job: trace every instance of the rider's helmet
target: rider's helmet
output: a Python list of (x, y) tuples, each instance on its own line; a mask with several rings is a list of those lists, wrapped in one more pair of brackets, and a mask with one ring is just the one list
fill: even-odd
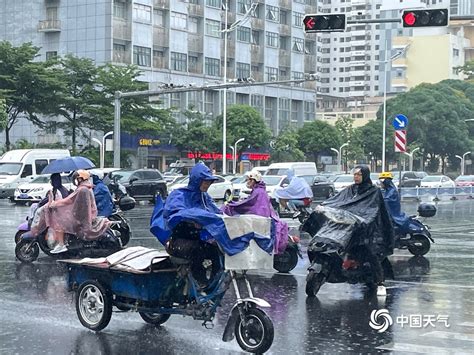
[(248, 173), (247, 174), (247, 179), (253, 179), (257, 182), (260, 182), (262, 179), (262, 177), (261, 173), (255, 170), (253, 170)]
[(379, 178), (380, 180), (389, 179), (393, 179), (393, 174), (390, 172), (383, 172), (379, 174)]
[(104, 177), (104, 172), (102, 170), (98, 169), (92, 169), (88, 172), (90, 172), (90, 175), (95, 176), (99, 178), (101, 181)]
[[(77, 186), (80, 182), (85, 180), (89, 180), (90, 176), (90, 174), (88, 171), (81, 169), (80, 169), (75, 172), (74, 172), (72, 176), (72, 180), (73, 184)], [(81, 179), (80, 181), (78, 180)]]

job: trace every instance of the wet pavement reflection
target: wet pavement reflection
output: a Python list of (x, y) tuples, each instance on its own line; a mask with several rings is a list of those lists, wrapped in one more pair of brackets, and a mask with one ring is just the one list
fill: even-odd
[[(251, 278), (255, 296), (268, 300), (273, 306), (267, 311), (275, 325), (275, 339), (269, 354), (345, 353), (467, 353), (471, 353), (474, 345), (474, 223), (473, 215), (474, 201), (450, 201), (438, 204), (438, 215), (426, 221), (431, 227), (435, 243), (426, 257), (414, 257), (406, 251), (397, 250), (390, 258), (395, 279), (387, 281), (388, 295), (386, 299), (377, 298), (362, 285), (324, 284), (316, 298), (307, 298), (304, 291), (308, 261), (306, 256), (289, 275), (269, 272), (252, 273)], [(224, 343), (221, 339), (227, 317), (236, 297), (231, 290), (226, 294), (223, 305), (216, 316), (214, 329), (208, 330), (200, 326), (201, 322), (175, 315), (161, 327), (154, 327), (144, 323), (137, 313), (115, 312), (108, 327), (98, 334), (84, 328), (77, 318), (73, 297), (65, 288), (65, 273), (63, 267), (44, 254), (34, 264), (22, 264), (14, 259), (14, 237), (17, 226), (27, 213), (28, 207), (13, 206), (0, 199), (0, 212), (3, 218), (0, 234), (0, 350), (0, 354), (176, 354), (243, 353), (236, 342)], [(147, 232), (152, 206), (139, 206), (126, 214), (132, 223), (133, 237), (130, 245), (141, 245), (158, 248), (160, 244)], [(393, 323), (386, 331), (380, 333), (369, 326), (372, 310), (387, 309)], [(416, 212), (416, 203), (403, 205), (408, 214)], [(416, 320), (421, 320), (421, 327), (417, 326)], [(298, 222), (289, 221), (295, 228)]]

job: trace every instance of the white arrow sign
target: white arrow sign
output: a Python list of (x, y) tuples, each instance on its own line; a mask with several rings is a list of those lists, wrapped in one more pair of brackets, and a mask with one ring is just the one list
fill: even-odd
[(395, 117), (395, 119), (397, 122), (399, 127), (403, 128), (404, 126), (405, 128), (405, 121), (401, 120), (397, 117)]

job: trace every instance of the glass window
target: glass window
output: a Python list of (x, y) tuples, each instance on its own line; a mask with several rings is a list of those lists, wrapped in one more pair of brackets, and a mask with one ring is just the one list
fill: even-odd
[(298, 27), (302, 27), (303, 25), (303, 20), (305, 15), (302, 13), (297, 12), (293, 12), (293, 26)]
[(237, 12), (241, 14), (245, 14), (250, 9), (252, 0), (237, 0)]
[(116, 62), (125, 62), (126, 58), (126, 46), (122, 44), (113, 43), (113, 61)]
[(206, 0), (206, 5), (209, 6), (217, 8), (220, 8), (221, 6), (221, 0)]
[(205, 57), (205, 74), (213, 76), (220, 76), (220, 60), (218, 59)]
[(149, 6), (135, 3), (133, 6), (133, 19), (136, 21), (151, 23), (151, 7)]
[(251, 96), (251, 106), (257, 110), (260, 114), (261, 115), (263, 115), (264, 104), (263, 103), (263, 95), (253, 94)]
[(46, 60), (47, 60), (57, 57), (57, 51), (47, 51), (46, 54)]
[(163, 10), (155, 9), (154, 8), (153, 15), (153, 23), (155, 26), (159, 26), (164, 27), (165, 25), (165, 15)]
[(236, 77), (239, 78), (248, 78), (251, 76), (250, 73), (250, 64), (237, 62), (236, 67)]
[(189, 17), (188, 22), (188, 31), (191, 33), (198, 33), (198, 20), (200, 20), (196, 17)]
[(189, 55), (188, 60), (188, 67), (190, 72), (197, 73), (199, 72), (199, 60), (198, 56)]
[(217, 93), (207, 90), (209, 91), (205, 91), (204, 98), (204, 110), (206, 113), (210, 113), (214, 112), (215, 95), (217, 94)]
[(296, 52), (298, 52), (302, 53), (304, 50), (304, 40), (300, 38), (295, 38), (294, 36), (293, 41), (292, 50)]
[(246, 42), (250, 42), (251, 33), (251, 29), (246, 27), (243, 27), (239, 26), (237, 30), (237, 40), (239, 41)]
[(251, 33), (251, 43), (254, 44), (259, 45), (260, 43), (260, 31), (252, 30)]
[(171, 52), (171, 64), (170, 68), (171, 70), (182, 71), (187, 71), (187, 55), (183, 53), (173, 52)]
[(186, 30), (187, 28), (187, 15), (182, 13), (175, 12), (171, 12), (170, 23), (170, 27), (176, 29)]
[[(16, 175), (19, 171), (21, 167), (21, 164), (7, 164), (9, 163), (0, 166), (0, 174), (3, 175)], [(32, 165), (30, 164), (26, 164), (21, 174), (21, 178), (33, 175), (32, 169)], [(13, 169), (9, 170), (11, 171), (6, 171), (6, 169), (1, 169), (6, 166)]]
[(271, 21), (278, 22), (279, 20), (279, 8), (275, 6), (267, 5), (266, 8), (266, 19)]
[(279, 41), (280, 45), (280, 49), (287, 50), (289, 49), (289, 37), (285, 36), (280, 36)]
[(266, 34), (266, 45), (272, 47), (278, 47), (278, 43), (279, 35), (278, 33), (270, 32), (267, 31)]
[(134, 55), (134, 64), (141, 66), (145, 66), (150, 67), (151, 65), (151, 48), (136, 46), (134, 46), (133, 57)]
[(278, 68), (270, 67), (266, 66), (265, 69), (266, 81), (274, 81), (278, 80)]
[(216, 37), (220, 37), (220, 21), (216, 21), (208, 19), (206, 19), (205, 28), (205, 34), (209, 36)]
[(282, 24), (287, 25), (288, 23), (288, 11), (284, 10), (280, 10), (280, 24)]
[(315, 119), (315, 104), (314, 102), (306, 101), (304, 103), (304, 120), (307, 121), (311, 121)]
[(44, 168), (48, 165), (48, 160), (46, 159), (37, 159), (39, 160), (35, 160), (35, 166), (37, 175), (38, 174), (40, 174)]
[(113, 15), (118, 18), (127, 19), (127, 10), (126, 3), (124, 2), (120, 2), (114, 1)]

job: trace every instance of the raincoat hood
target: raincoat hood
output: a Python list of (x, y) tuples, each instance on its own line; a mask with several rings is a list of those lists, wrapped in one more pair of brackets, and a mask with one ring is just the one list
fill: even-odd
[(51, 181), (51, 185), (54, 187), (52, 188), (59, 189), (61, 186), (62, 188), (62, 182), (61, 177), (59, 173), (55, 173), (50, 176)]
[(219, 180), (214, 176), (213, 176), (211, 171), (204, 163), (200, 162), (193, 167), (190, 173), (190, 177), (188, 185), (188, 189), (196, 192), (200, 192), (200, 185), (202, 181), (214, 181)]
[(370, 178), (370, 171), (368, 167), (364, 166), (357, 166), (353, 169), (355, 170), (353, 171), (360, 170), (362, 176), (362, 182), (359, 184), (353, 184), (352, 186), (355, 194), (362, 194), (369, 190), (373, 185), (372, 181)]

